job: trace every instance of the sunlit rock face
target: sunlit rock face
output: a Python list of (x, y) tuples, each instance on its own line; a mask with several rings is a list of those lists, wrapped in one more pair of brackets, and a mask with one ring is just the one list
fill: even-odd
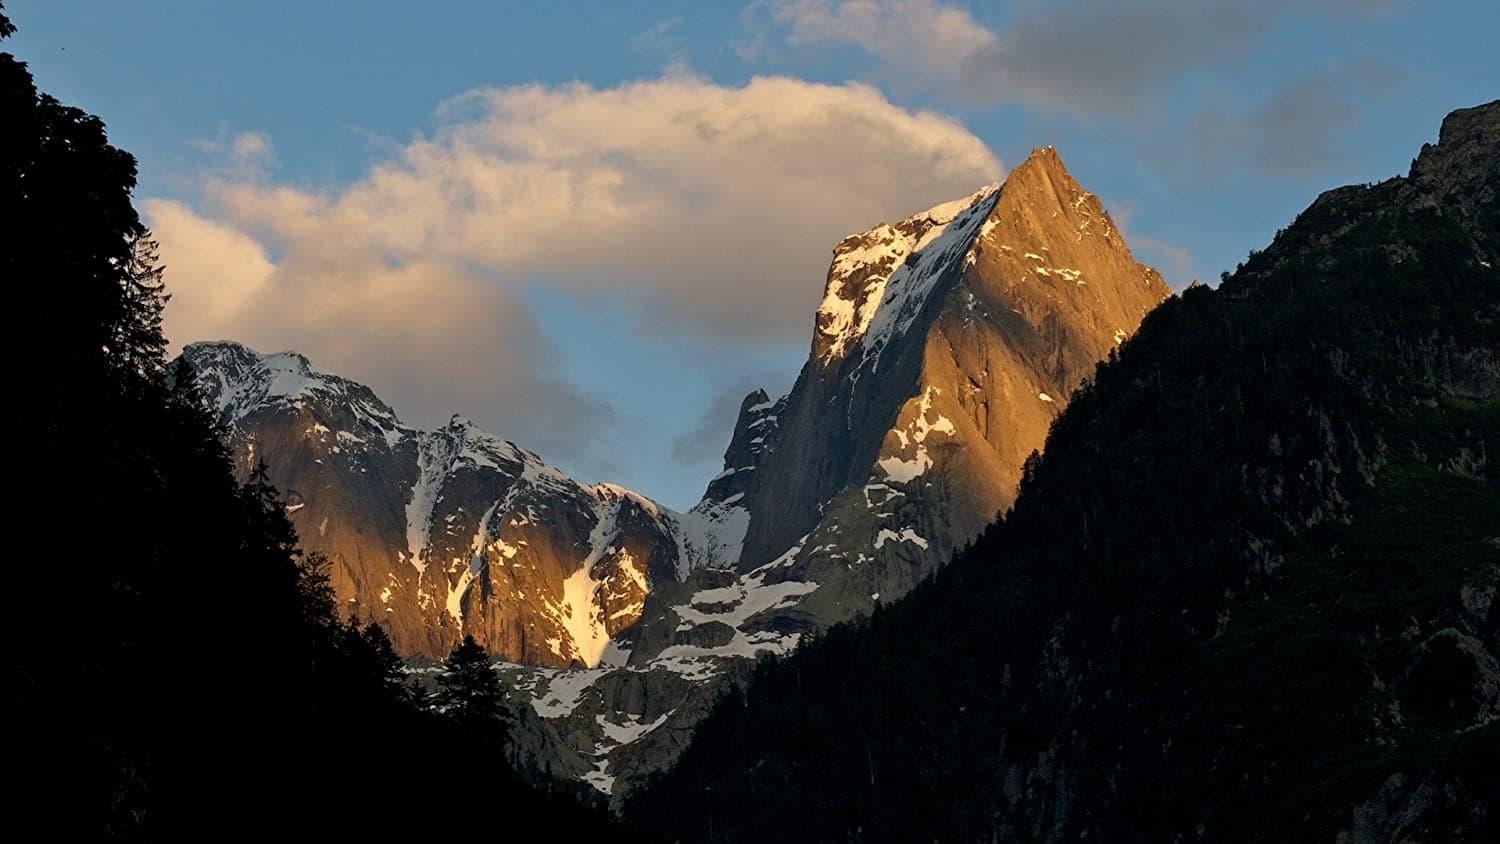
[(679, 578), (695, 553), (670, 513), (642, 496), (611, 484), (580, 484), (514, 444), (490, 435), (458, 416), (436, 431), (408, 427), (367, 387), (318, 370), (297, 353), (262, 355), (234, 343), (202, 343), (184, 350), (205, 400), (225, 426), (239, 469), (246, 476), (261, 462), (287, 502), (287, 511), (305, 549), (328, 555), (336, 597), (350, 613), (382, 623), (403, 655), (440, 658), (465, 634), (471, 634), (496, 656), (522, 664), (596, 666), (613, 636), (635, 624), (652, 581)]
[(738, 569), (748, 572), (775, 560), (769, 579), (817, 582), (778, 623), (782, 628), (827, 626), (902, 595), (1011, 504), (1026, 456), (1043, 446), (1049, 426), (1077, 387), (1169, 292), (1159, 274), (1136, 261), (1099, 201), (1074, 182), (1051, 147), (1036, 151), (1000, 185), (845, 239), (836, 248), (815, 322), (810, 357), (790, 393), (773, 402), (761, 393), (747, 397), (721, 477), (710, 484), (705, 501), (742, 507), (749, 518)]
[(261, 355), (229, 343), (194, 345), (185, 352), (246, 473), (264, 459), (306, 548), (330, 555), (338, 596), (353, 612), (385, 623), (404, 655), (438, 657), (469, 632), (501, 659), (515, 710), (514, 751), (522, 764), (543, 775), (584, 781), (615, 798), (676, 758), (719, 693), (758, 657), (788, 653), (806, 635), (902, 596), (1010, 505), (1024, 465), (1073, 391), (1169, 292), (1158, 273), (1136, 262), (1098, 199), (1078, 186), (1051, 148), (1037, 150), (1002, 183), (838, 243), (814, 321), (810, 355), (790, 393), (775, 399), (758, 390), (745, 398), (719, 472), (696, 507), (677, 514), (619, 486), (578, 484), (522, 449), (457, 418), (436, 432), (408, 428), (364, 386), (318, 371), (297, 354)]

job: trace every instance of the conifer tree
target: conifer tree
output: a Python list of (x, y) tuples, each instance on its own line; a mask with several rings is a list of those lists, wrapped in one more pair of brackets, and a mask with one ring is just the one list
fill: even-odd
[(405, 670), (405, 664), (397, 652), (387, 632), (375, 622), (369, 622), (361, 629), (365, 646), (375, 666), (375, 674), (393, 694), (398, 694), (404, 698), (410, 696), (410, 691)]
[(466, 635), (461, 643), (450, 652), (437, 679), (438, 689), (435, 701), (439, 710), (459, 724), (487, 738), (499, 739), (504, 726), (502, 713), (503, 693), (491, 659), (483, 647), (478, 644), (471, 635)]

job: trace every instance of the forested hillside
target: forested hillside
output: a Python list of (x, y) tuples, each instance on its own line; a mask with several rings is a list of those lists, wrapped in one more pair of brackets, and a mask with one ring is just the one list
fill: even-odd
[(748, 690), (725, 699), (676, 766), (628, 806), (629, 820), (659, 840), (1078, 841), (1493, 840), (1500, 832), (1500, 609), (1500, 493), (1491, 456), (1500, 434), (1500, 102), (1451, 114), (1405, 178), (1328, 192), (1215, 289), (1197, 285), (1159, 307), (1054, 423), (1043, 456), (1030, 461), (1013, 511), (906, 600), (760, 668)]
[[(505, 726), (496, 719), (499, 689), (488, 659), (471, 646), (454, 653), (433, 698), (410, 684), (384, 632), (340, 617), (320, 561), (301, 555), (277, 493), (260, 478), (237, 484), (219, 434), (181, 373), (168, 373), (159, 319), (171, 283), (131, 202), (137, 168), (131, 155), (110, 145), (101, 120), (38, 92), (24, 62), (0, 52), (0, 267), (13, 324), (3, 337), (9, 397), (4, 434), (12, 483), (4, 693), (8, 717), (6, 815), (14, 834), (48, 840), (211, 840), (322, 835), (390, 837), (434, 830), (496, 829), (493, 815), (507, 815), (509, 830), (573, 837), (610, 833), (608, 821), (564, 795), (544, 795), (520, 783), (502, 763)], [(0, 13), (0, 38), (15, 31)]]

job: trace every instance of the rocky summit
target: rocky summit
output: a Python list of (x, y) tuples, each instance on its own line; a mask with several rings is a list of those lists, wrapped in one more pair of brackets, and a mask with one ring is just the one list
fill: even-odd
[(1051, 147), (1036, 150), (1001, 183), (962, 199), (847, 238), (837, 245), (814, 326), (811, 353), (790, 393), (773, 402), (759, 392), (746, 397), (721, 473), (709, 486), (702, 507), (740, 507), (747, 526), (738, 568), (748, 573), (768, 564), (766, 582), (816, 582), (782, 624), (817, 629), (901, 596), (1011, 505), (1026, 457), (1043, 445), (1049, 426), (1073, 391), (1170, 291), (1157, 272), (1137, 262), (1097, 197), (1080, 188)]
[(865, 613), (908, 592), (1011, 505), (1024, 466), (1073, 392), (1169, 293), (1159, 274), (1136, 261), (1100, 201), (1073, 180), (1052, 148), (1037, 149), (1000, 184), (844, 239), (836, 247), (815, 319), (809, 357), (790, 392), (776, 400), (759, 390), (745, 398), (719, 472), (696, 507), (678, 514), (618, 485), (578, 483), (522, 448), (457, 417), (437, 431), (408, 427), (366, 387), (319, 370), (297, 353), (262, 355), (232, 343), (195, 344), (184, 351), (205, 402), (219, 415), (244, 474), (263, 461), (307, 549), (329, 556), (337, 597), (353, 614), (382, 622), (406, 657), (437, 658), (468, 633), (502, 659), (516, 713), (513, 753), (541, 775), (584, 780), (619, 801), (631, 785), (674, 760), (721, 691), (759, 656), (788, 654), (804, 635)]

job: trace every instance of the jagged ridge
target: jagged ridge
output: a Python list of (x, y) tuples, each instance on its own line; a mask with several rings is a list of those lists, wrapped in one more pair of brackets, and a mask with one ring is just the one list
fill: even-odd
[(712, 513), (676, 514), (635, 493), (612, 484), (579, 484), (535, 455), (455, 415), (445, 427), (429, 431), (408, 427), (367, 387), (319, 370), (295, 352), (263, 355), (234, 343), (197, 343), (184, 350), (206, 402), (227, 428), (243, 473), (264, 459), (306, 547), (329, 555), (337, 597), (355, 614), (372, 616), (388, 626), (398, 648), (407, 655), (442, 656), (463, 632), (472, 633), (495, 654), (523, 664), (594, 665), (603, 659), (611, 637), (635, 623), (652, 580), (681, 578), (693, 567), (722, 554)]

